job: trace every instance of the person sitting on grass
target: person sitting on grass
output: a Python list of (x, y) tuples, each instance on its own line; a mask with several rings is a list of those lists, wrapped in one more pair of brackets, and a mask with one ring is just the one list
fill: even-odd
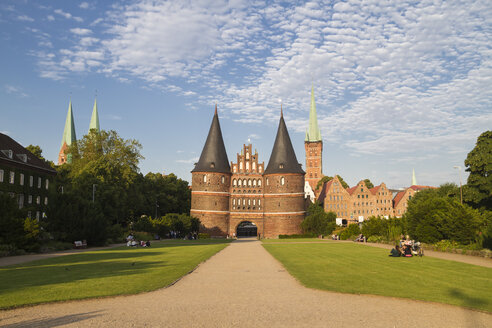
[(405, 257), (411, 257), (413, 256), (411, 250), (411, 246), (405, 245), (403, 247), (403, 252)]
[(395, 248), (391, 249), (389, 256), (392, 257), (398, 257), (402, 256), (402, 253), (400, 248), (399, 245), (396, 245)]

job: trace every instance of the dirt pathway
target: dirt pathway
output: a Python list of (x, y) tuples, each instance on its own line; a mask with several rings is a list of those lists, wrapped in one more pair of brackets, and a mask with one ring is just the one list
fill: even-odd
[(131, 296), (51, 304), (0, 312), (0, 326), (7, 327), (192, 327), (377, 327), (492, 327), (492, 315), (446, 305), (373, 296), (363, 296), (333, 293), (308, 289), (302, 286), (262, 247), (261, 242), (254, 240), (241, 240), (233, 243), (172, 286), (152, 292)]

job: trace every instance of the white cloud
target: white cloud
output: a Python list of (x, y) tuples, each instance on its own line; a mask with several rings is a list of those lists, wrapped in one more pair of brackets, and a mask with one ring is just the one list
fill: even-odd
[(53, 15), (48, 15), (47, 18), (48, 21), (54, 21), (55, 19)]
[(54, 12), (55, 13), (67, 19), (72, 19), (78, 22), (83, 22), (83, 19), (80, 17), (74, 16), (70, 13), (66, 12), (61, 9), (55, 9)]
[(17, 96), (23, 98), (28, 97), (30, 96), (26, 93), (19, 87), (11, 85), (5, 84), (4, 87), (6, 93), (9, 94)]
[(92, 32), (91, 30), (83, 28), (74, 28), (70, 29), (70, 32), (81, 36), (91, 34)]
[(17, 17), (17, 18), (19, 21), (34, 22), (34, 19), (26, 15), (20, 15), (18, 16)]
[(199, 158), (200, 157), (193, 157), (195, 158), (187, 159), (182, 159), (176, 160), (177, 163), (188, 164), (193, 164), (197, 162), (198, 162)]
[[(304, 133), (308, 117), (310, 84), (314, 82), (320, 127), (325, 141), (339, 144), (353, 155), (396, 154), (402, 158), (418, 152), (422, 158), (434, 152), (462, 153), (470, 140), (492, 125), (492, 55), (489, 32), (492, 27), (490, 5), (484, 0), (471, 4), (456, 2), (426, 2), (402, 1), (395, 5), (388, 2), (310, 2), (288, 7), (277, 4), (270, 4), (216, 1), (186, 2), (160, 2), (143, 0), (117, 7), (104, 15), (103, 33), (89, 36), (89, 29), (76, 29), (82, 37), (52, 58), (42, 58), (43, 74), (56, 79), (71, 71), (81, 72), (93, 70), (126, 82), (136, 78), (147, 82), (147, 86), (196, 98), (187, 102), (185, 107), (194, 109), (218, 101), (231, 118), (241, 123), (272, 124), (278, 121), (279, 98), (283, 100), (284, 113), (290, 130)], [(57, 14), (71, 19), (71, 14), (58, 10)], [(103, 18), (97, 18), (90, 26), (101, 24)], [(53, 70), (56, 63), (59, 71)]]
[(88, 9), (90, 6), (88, 2), (83, 2), (79, 4), (79, 7), (83, 9)]

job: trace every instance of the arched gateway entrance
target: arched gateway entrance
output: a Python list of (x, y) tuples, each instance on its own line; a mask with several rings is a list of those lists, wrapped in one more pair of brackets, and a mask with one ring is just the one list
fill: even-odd
[(239, 237), (256, 237), (257, 235), (257, 226), (253, 223), (249, 221), (242, 221), (237, 227), (236, 232), (236, 236)]

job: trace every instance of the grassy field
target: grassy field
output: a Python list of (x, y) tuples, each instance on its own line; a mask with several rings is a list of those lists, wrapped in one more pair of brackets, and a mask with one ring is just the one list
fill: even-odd
[(282, 244), (267, 241), (262, 246), (281, 262), (290, 273), (304, 285), (311, 288), (347, 293), (379, 295), (437, 302), (478, 309), (492, 312), (492, 269), (463, 263), (438, 259), (429, 257), (397, 258), (388, 257), (389, 251), (385, 249), (375, 248), (353, 243), (328, 242), (324, 243), (300, 243), (290, 242)]
[(227, 246), (228, 240), (205, 240), (191, 241), (173, 240), (153, 243), (151, 248), (130, 248), (126, 246), (112, 249), (88, 252), (36, 261), (20, 265), (0, 267), (0, 309), (50, 302), (128, 294), (132, 294), (154, 290), (168, 285), (192, 270), (199, 264)]

